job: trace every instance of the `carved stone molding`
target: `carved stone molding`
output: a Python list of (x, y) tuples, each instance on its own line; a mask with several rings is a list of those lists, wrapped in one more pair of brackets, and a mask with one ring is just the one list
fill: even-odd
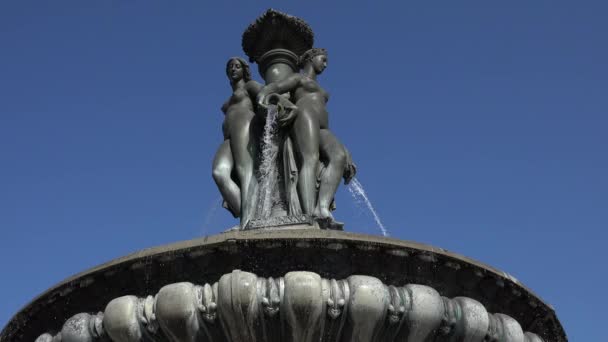
[(488, 313), (484, 306), (474, 299), (465, 297), (445, 298), (430, 286), (411, 284), (400, 286), (387, 285), (375, 277), (360, 275), (353, 275), (344, 280), (326, 279), (313, 272), (300, 271), (290, 272), (279, 278), (262, 278), (252, 273), (236, 270), (224, 275), (214, 284), (195, 285), (189, 282), (176, 283), (164, 286), (156, 295), (147, 297), (123, 296), (110, 301), (102, 312), (96, 314), (80, 313), (67, 320), (60, 331), (53, 335), (46, 333), (37, 338), (35, 342), (127, 342), (160, 341), (180, 342), (211, 341), (275, 342), (284, 341), (302, 342), (325, 341), (448, 341), (543, 342), (538, 335), (524, 331), (518, 322), (510, 316), (499, 313)]

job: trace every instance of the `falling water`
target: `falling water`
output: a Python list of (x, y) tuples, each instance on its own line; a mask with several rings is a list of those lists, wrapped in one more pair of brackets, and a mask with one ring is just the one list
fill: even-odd
[(275, 189), (278, 184), (278, 168), (277, 159), (279, 150), (276, 131), (277, 129), (276, 121), (278, 112), (277, 106), (273, 105), (269, 105), (264, 130), (262, 145), (262, 155), (261, 164), (259, 169), (260, 175), (259, 197), (256, 212), (256, 216), (264, 218), (269, 217), (273, 204), (274, 198), (274, 194), (278, 193)]
[(360, 203), (362, 201), (367, 207), (371, 213), (378, 227), (381, 231), (384, 237), (388, 236), (388, 231), (382, 223), (378, 215), (366, 194), (365, 190), (357, 178), (353, 178), (349, 184), (348, 189), (351, 194), (356, 202)]
[(222, 206), (223, 200), (221, 196), (217, 198), (210, 204), (210, 205), (205, 216), (203, 223), (201, 227), (201, 232), (200, 230), (201, 235), (206, 235), (207, 231), (208, 231), (213, 219), (215, 218), (218, 209)]

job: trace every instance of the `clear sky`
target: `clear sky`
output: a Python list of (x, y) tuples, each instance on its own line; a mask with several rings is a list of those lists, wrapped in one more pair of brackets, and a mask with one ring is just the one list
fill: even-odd
[[(210, 174), (212, 156), (222, 139), (220, 106), (231, 93), (224, 69), (228, 57), (243, 54), (240, 46), (243, 29), (269, 6), (304, 18), (316, 32), (316, 45), (329, 50), (329, 66), (319, 81), (332, 96), (328, 105), (332, 130), (348, 146), (359, 168), (359, 178), (392, 237), (433, 244), (506, 270), (554, 306), (571, 341), (604, 341), (606, 331), (601, 323), (608, 301), (602, 293), (607, 282), (608, 166), (608, 26), (606, 1), (459, 1), (329, 2), (178, 1), (0, 1), (0, 329), (27, 301), (68, 276), (142, 248), (218, 233), (237, 222), (219, 206), (219, 195)], [(338, 192), (336, 218), (346, 222), (348, 231), (381, 234), (366, 210), (357, 207), (344, 186)]]

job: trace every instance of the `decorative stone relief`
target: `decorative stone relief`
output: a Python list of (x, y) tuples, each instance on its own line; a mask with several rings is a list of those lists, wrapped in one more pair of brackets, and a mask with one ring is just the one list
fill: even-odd
[(353, 275), (344, 280), (324, 279), (314, 272), (290, 272), (280, 278), (261, 278), (252, 273), (235, 270), (231, 273), (223, 275), (218, 282), (201, 286), (186, 282), (167, 285), (155, 295), (144, 298), (125, 296), (113, 299), (101, 314), (80, 313), (67, 320), (61, 330), (54, 335), (46, 333), (38, 337), (36, 342), (183, 342), (206, 341), (263, 342), (288, 341), (301, 342), (324, 341), (400, 341), (543, 342), (538, 335), (524, 331), (516, 320), (505, 314), (489, 314), (481, 303), (468, 297), (445, 298), (431, 287), (412, 284), (401, 286), (385, 285), (377, 278), (361, 275)]

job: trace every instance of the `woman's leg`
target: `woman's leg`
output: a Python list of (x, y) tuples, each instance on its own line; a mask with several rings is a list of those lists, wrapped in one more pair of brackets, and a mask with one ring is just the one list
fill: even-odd
[(338, 187), (343, 176), (347, 158), (346, 152), (344, 147), (330, 130), (326, 129), (320, 129), (320, 151), (321, 157), (327, 164), (322, 176), (319, 191), (316, 215), (321, 218), (333, 218), (331, 214), (330, 207)]
[(255, 144), (252, 140), (251, 121), (253, 114), (249, 115), (243, 113), (235, 122), (231, 122), (230, 143), (231, 148), (234, 158), (235, 170), (241, 186), (241, 195), (240, 199), (241, 207), (241, 225), (245, 225), (251, 219), (255, 209), (255, 194), (257, 186), (257, 180), (254, 176), (254, 166)]
[(319, 159), (319, 131), (320, 131), (318, 119), (304, 108), (299, 108), (292, 129), (292, 134), (296, 147), (296, 152), (299, 158), (299, 174), (297, 186), (303, 213), (309, 215), (313, 215), (316, 204), (316, 182)]
[(225, 202), (227, 203), (229, 211), (236, 217), (240, 217), (241, 199), (240, 201), (241, 192), (238, 186), (231, 177), (232, 172), (234, 165), (233, 158), (230, 146), (230, 140), (224, 140), (217, 151), (213, 162), (212, 173), (214, 179)]

